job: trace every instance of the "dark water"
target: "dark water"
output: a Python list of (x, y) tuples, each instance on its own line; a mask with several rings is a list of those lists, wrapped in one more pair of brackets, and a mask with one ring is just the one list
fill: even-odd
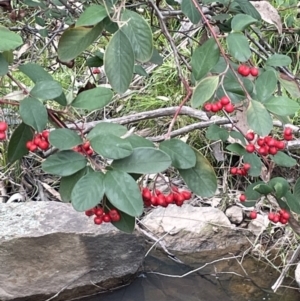
[[(158, 275), (148, 272), (155, 272), (164, 273), (172, 275), (182, 275), (204, 264), (199, 264), (192, 267), (177, 263), (165, 256), (148, 256), (145, 261), (144, 270), (134, 282), (127, 286), (113, 292), (101, 294), (82, 299), (79, 301), (184, 301), (271, 301), (300, 301), (300, 293), (297, 289), (285, 288), (281, 288), (277, 294), (272, 293), (271, 287), (275, 282), (279, 274), (271, 267), (251, 258), (244, 259), (242, 263), (243, 270), (236, 260), (228, 260), (212, 265), (210, 265), (199, 271), (182, 278), (172, 278)], [(284, 284), (295, 288), (296, 284), (292, 280), (292, 278), (288, 278)]]

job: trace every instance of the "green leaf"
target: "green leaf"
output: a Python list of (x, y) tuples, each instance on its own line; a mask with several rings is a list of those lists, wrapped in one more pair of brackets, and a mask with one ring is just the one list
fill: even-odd
[(126, 138), (126, 140), (130, 143), (133, 148), (144, 147), (153, 147), (154, 149), (154, 143), (151, 141), (147, 139), (142, 137), (135, 134), (133, 134)]
[(88, 136), (87, 134), (87, 139), (90, 140), (100, 135), (107, 134), (112, 134), (116, 136), (120, 137), (126, 134), (127, 133), (127, 129), (126, 127), (119, 124), (112, 123), (106, 122), (102, 122), (98, 124), (89, 132)]
[(249, 127), (257, 134), (261, 136), (265, 136), (269, 134), (273, 127), (273, 123), (272, 119), (270, 115), (262, 103), (259, 102), (254, 100), (251, 100), (246, 112), (247, 114), (247, 119)]
[(273, 188), (269, 186), (266, 184), (259, 184), (255, 186), (254, 185), (253, 190), (254, 190), (258, 192), (263, 195), (267, 195), (272, 192), (273, 192)]
[(49, 138), (50, 144), (59, 149), (60, 150), (67, 150), (72, 148), (78, 145), (83, 143), (82, 139), (75, 131), (65, 128), (59, 128), (61, 129), (56, 129), (50, 132)]
[(246, 162), (250, 164), (251, 166), (251, 168), (248, 173), (249, 173), (250, 176), (257, 177), (260, 175), (262, 167), (262, 163), (260, 157), (253, 153), (248, 153), (246, 152), (243, 157), (244, 162)]
[(262, 102), (264, 102), (272, 95), (275, 90), (277, 86), (277, 77), (275, 72), (271, 70), (267, 70), (259, 75), (255, 82), (255, 87), (257, 99)]
[(193, 3), (192, 0), (182, 0), (181, 3), (181, 11), (182, 11), (184, 15), (186, 15), (193, 24), (196, 24), (200, 22), (201, 16), (197, 9)]
[(103, 87), (99, 87), (91, 89), (82, 92), (75, 98), (71, 104), (71, 106), (78, 108), (84, 109), (90, 111), (100, 109), (106, 106), (112, 100), (113, 94), (111, 90), (107, 88)]
[(243, 34), (239, 33), (230, 33), (227, 37), (227, 39), (226, 39), (229, 52), (234, 58), (240, 62), (246, 62), (251, 56), (251, 52), (249, 47), (249, 43), (247, 39)]
[(259, 13), (253, 5), (247, 0), (235, 0), (236, 3), (238, 3), (241, 9), (245, 14), (249, 15), (258, 20), (261, 20), (261, 17)]
[(257, 19), (255, 19), (249, 15), (243, 14), (238, 14), (234, 16), (231, 22), (232, 30), (237, 31), (242, 31), (248, 27), (250, 27), (248, 26), (257, 22)]
[(125, 9), (121, 16), (121, 21), (125, 22), (121, 29), (121, 30), (127, 37), (131, 44), (134, 53), (135, 59), (141, 62), (146, 62), (150, 60), (152, 56), (153, 48), (153, 43), (152, 32), (150, 27), (148, 23), (145, 19), (135, 12), (130, 10)]
[(155, 48), (153, 48), (153, 51), (152, 56), (150, 60), (151, 63), (158, 65), (162, 65), (163, 63), (164, 58), (161, 56), (160, 55), (157, 49)]
[(262, 185), (266, 184), (262, 181), (258, 181), (258, 182), (253, 183), (248, 186), (245, 191), (245, 195), (248, 201), (249, 200), (255, 200), (255, 201), (259, 199), (260, 198), (262, 194), (261, 194), (253, 189), (255, 187), (258, 185)]
[(129, 175), (125, 172), (121, 171), (117, 171), (107, 171), (104, 181), (105, 183), (105, 193), (110, 202), (118, 209), (127, 214), (131, 216), (140, 216), (143, 212), (143, 202), (140, 191), (139, 187), (134, 179)]
[(283, 79), (280, 77), (279, 76), (279, 81), (281, 85), (285, 88), (292, 98), (300, 98), (300, 88), (296, 80), (289, 80)]
[(59, 191), (62, 201), (68, 203), (66, 202), (71, 202), (71, 194), (74, 187), (78, 181), (78, 180), (84, 176), (87, 171), (87, 168), (83, 168), (74, 174), (64, 177), (61, 178), (60, 183)]
[(36, 83), (39, 81), (49, 81), (53, 80), (53, 77), (47, 72), (39, 65), (34, 63), (27, 63), (27, 64), (19, 66), (19, 70), (27, 76), (35, 83)]
[(229, 134), (232, 138), (240, 140), (240, 141), (243, 145), (247, 144), (244, 142), (246, 142), (245, 137), (239, 132), (233, 130), (229, 132)]
[(131, 82), (133, 76), (134, 66), (134, 53), (131, 45), (129, 40), (125, 34), (119, 29), (113, 36), (108, 44), (106, 48), (104, 59), (104, 66), (106, 73), (108, 79), (112, 87), (116, 92), (120, 94), (124, 93), (128, 89)]
[(106, 134), (99, 135), (93, 138), (90, 142), (92, 147), (95, 152), (99, 154), (105, 158), (114, 159), (121, 159), (127, 157), (132, 154), (133, 150), (131, 144), (127, 141), (126, 140), (112, 134), (108, 133)]
[(286, 200), (288, 205), (291, 210), (292, 211), (298, 214), (300, 214), (300, 201), (299, 197), (296, 196), (291, 193), (292, 192), (287, 191), (284, 197), (285, 197)]
[(86, 60), (86, 66), (91, 67), (99, 67), (103, 66), (104, 60), (103, 62), (103, 58), (101, 58), (97, 55), (91, 57)]
[(297, 161), (293, 158), (284, 153), (279, 151), (276, 155), (270, 157), (272, 158), (272, 159), (277, 165), (285, 167), (292, 167), (296, 165), (297, 163)]
[[(121, 217), (120, 221), (116, 222), (112, 222), (112, 223), (115, 227), (121, 231), (129, 234), (133, 232), (135, 228), (135, 224), (136, 220), (135, 217), (129, 215), (121, 211), (119, 211), (120, 217)], [(110, 208), (114, 208), (112, 205)]]
[(291, 58), (289, 56), (281, 54), (274, 54), (267, 59), (266, 64), (266, 65), (270, 66), (277, 67), (287, 66), (291, 64), (292, 62)]
[(227, 146), (226, 147), (227, 150), (231, 152), (235, 153), (241, 156), (247, 153), (246, 152), (246, 151), (244, 147), (238, 143), (233, 143)]
[(217, 76), (210, 76), (201, 80), (196, 87), (192, 96), (191, 103), (193, 108), (196, 108), (202, 105), (211, 98), (214, 94), (218, 86), (219, 81), (219, 77)]
[(58, 97), (54, 98), (53, 100), (60, 104), (60, 105), (65, 106), (67, 105), (67, 101), (66, 97), (64, 93), (63, 93)]
[(229, 135), (228, 130), (224, 129), (226, 128), (221, 128), (220, 126), (213, 124), (209, 126), (206, 132), (206, 138), (210, 140), (220, 140), (225, 141), (228, 139)]
[(100, 172), (90, 172), (78, 180), (73, 189), (71, 195), (71, 199), (72, 205), (76, 211), (83, 211), (88, 210), (94, 208), (98, 204), (99, 204), (102, 199), (104, 195), (105, 188), (104, 181), (104, 174)]
[(279, 116), (285, 116), (294, 115), (300, 108), (299, 104), (285, 96), (274, 96), (267, 100), (269, 101), (264, 103), (264, 105), (268, 111)]
[(9, 65), (7, 61), (2, 53), (0, 53), (0, 76), (2, 76), (6, 75), (8, 71), (8, 67)]
[(163, 171), (170, 167), (172, 162), (168, 154), (160, 150), (149, 147), (141, 147), (133, 149), (133, 154), (123, 159), (113, 161), (111, 165), (114, 169), (124, 171), (130, 173), (145, 174), (154, 173), (158, 173)]
[(284, 178), (278, 177), (274, 177), (276, 178), (272, 178), (269, 182), (269, 186), (270, 186), (275, 190), (275, 194), (277, 198), (280, 198), (286, 195), (286, 194), (290, 189), (289, 183)]
[(17, 34), (9, 30), (5, 27), (4, 26), (0, 26), (0, 42), (1, 40), (0, 47), (0, 52), (6, 51), (13, 50), (22, 45), (23, 43), (23, 41), (21, 37)]
[(134, 74), (136, 74), (147, 77), (149, 76), (145, 69), (140, 65), (135, 65), (134, 68)]
[(300, 178), (298, 178), (294, 186), (293, 193), (300, 201)]
[(195, 80), (198, 81), (204, 76), (218, 63), (220, 55), (220, 51), (218, 46), (214, 39), (210, 38), (202, 45), (195, 50), (192, 56), (191, 62), (192, 70)]
[(45, 128), (47, 124), (48, 119), (48, 115), (47, 111), (45, 107), (39, 100), (29, 97), (25, 98), (20, 102), (19, 113), (24, 123), (32, 127), (38, 132), (42, 132)]
[(107, 17), (107, 12), (105, 7), (101, 5), (95, 5), (91, 4), (93, 5), (88, 6), (82, 14), (81, 14), (76, 23), (76, 27), (81, 26), (89, 26), (94, 25), (100, 22)]
[(58, 44), (58, 56), (59, 60), (64, 62), (68, 62), (74, 59), (96, 40), (101, 33), (103, 29), (102, 21), (95, 26), (91, 28), (92, 27), (71, 27), (67, 28), (61, 37)]
[(194, 150), (196, 157), (196, 165), (189, 169), (178, 169), (180, 174), (187, 185), (194, 193), (202, 197), (208, 197), (213, 196), (216, 191), (217, 187), (217, 180), (216, 175), (213, 168), (208, 161), (201, 153), (196, 150)]
[(68, 176), (73, 174), (82, 169), (86, 166), (87, 162), (86, 158), (80, 154), (76, 152), (69, 150), (64, 150), (66, 151), (61, 151), (54, 154), (48, 157), (42, 164), (42, 168), (45, 172), (56, 175), (61, 176)]
[(14, 131), (9, 141), (8, 148), (8, 159), (9, 163), (13, 163), (21, 158), (28, 153), (28, 149), (26, 147), (26, 143), (32, 139), (34, 135), (34, 132), (31, 127), (25, 124), (26, 123), (21, 123)]
[(43, 100), (53, 99), (60, 96), (63, 93), (61, 85), (57, 81), (51, 80), (47, 80), (43, 81), (38, 81), (30, 92), (31, 95), (36, 98)]
[(188, 145), (182, 141), (178, 139), (169, 139), (171, 140), (166, 140), (161, 143), (160, 142), (159, 149), (160, 149), (169, 155), (172, 161), (172, 166), (179, 169), (186, 169), (194, 167), (196, 163), (196, 156), (194, 150)]

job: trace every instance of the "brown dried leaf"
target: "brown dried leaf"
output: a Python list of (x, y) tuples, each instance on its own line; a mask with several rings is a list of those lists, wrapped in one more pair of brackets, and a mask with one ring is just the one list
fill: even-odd
[(247, 108), (243, 106), (241, 109), (236, 111), (236, 118), (237, 122), (236, 125), (241, 132), (245, 135), (250, 130), (249, 126), (247, 122), (246, 109)]
[(260, 14), (262, 19), (266, 22), (270, 24), (274, 24), (277, 29), (279, 34), (282, 34), (282, 24), (281, 19), (276, 9), (267, 1), (250, 1), (250, 2), (256, 9)]

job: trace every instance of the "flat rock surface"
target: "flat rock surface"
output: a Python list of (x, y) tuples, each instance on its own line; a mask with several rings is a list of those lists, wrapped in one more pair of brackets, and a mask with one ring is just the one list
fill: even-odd
[(139, 269), (143, 261), (145, 252), (144, 247), (144, 238), (136, 234), (124, 234), (110, 224), (95, 225), (92, 218), (86, 217), (84, 213), (79, 213), (74, 210), (71, 205), (57, 202), (26, 202), (22, 203), (0, 204), (0, 291), (0, 300), (26, 300), (43, 301), (57, 294), (52, 300), (67, 300), (71, 298), (87, 295), (104, 290), (120, 286), (131, 281)]

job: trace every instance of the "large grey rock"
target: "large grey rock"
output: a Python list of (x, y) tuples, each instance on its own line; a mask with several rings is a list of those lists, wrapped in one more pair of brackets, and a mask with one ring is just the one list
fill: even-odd
[(247, 235), (251, 236), (250, 232), (235, 229), (223, 212), (216, 208), (206, 207), (194, 207), (188, 204), (184, 204), (181, 208), (175, 205), (170, 205), (166, 208), (159, 207), (155, 209), (145, 217), (142, 221), (146, 228), (159, 238), (164, 236), (163, 241), (167, 249), (174, 252), (178, 257), (182, 256), (186, 263), (195, 261), (194, 259), (207, 261), (217, 259), (229, 253), (239, 252), (250, 245)]
[(28, 202), (22, 203), (0, 204), (0, 301), (10, 300), (43, 301), (59, 292), (58, 296), (50, 300), (58, 301), (90, 294), (122, 285), (131, 281), (141, 266), (144, 256), (144, 238), (135, 234), (126, 234), (119, 231), (110, 224), (95, 225), (92, 218), (86, 217), (84, 213), (78, 213), (70, 205), (57, 202)]

